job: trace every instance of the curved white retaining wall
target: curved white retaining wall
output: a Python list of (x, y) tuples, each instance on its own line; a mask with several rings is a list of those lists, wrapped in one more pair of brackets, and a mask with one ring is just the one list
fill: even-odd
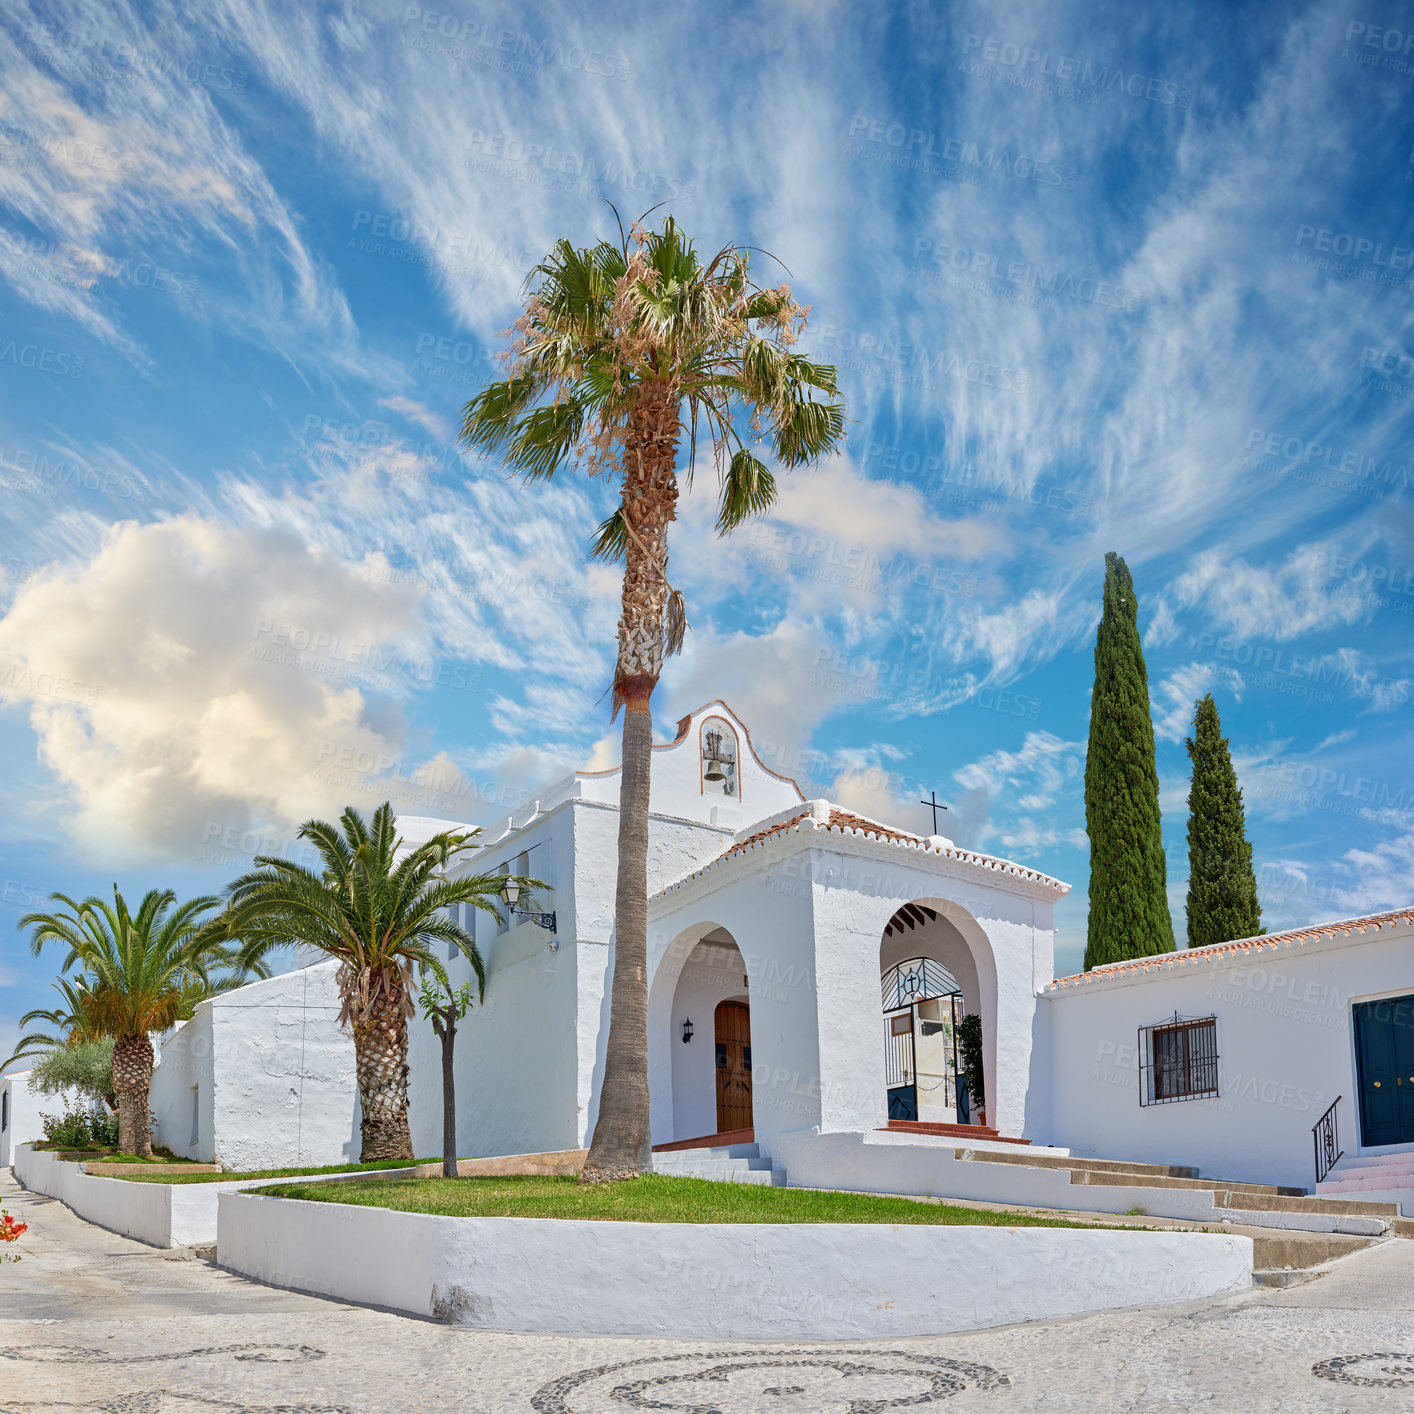
[(453, 1218), (227, 1192), (219, 1197), (218, 1262), (227, 1269), (272, 1284), (495, 1330), (779, 1339), (889, 1338), (960, 1331), (1145, 1304), (1182, 1302), (1246, 1290), (1251, 1284), (1252, 1240), (1227, 1234), (869, 1224), (692, 1225), (507, 1218)]
[[(217, 1241), (219, 1194), (268, 1184), (295, 1181), (288, 1178), (172, 1185), (95, 1176), (84, 1172), (82, 1163), (59, 1160), (53, 1151), (37, 1150), (27, 1144), (18, 1148), (13, 1169), (16, 1179), (29, 1190), (60, 1200), (81, 1218), (118, 1233), (161, 1247), (210, 1245)], [(335, 1181), (368, 1176), (360, 1171), (349, 1174), (310, 1175), (301, 1181)], [(404, 1176), (414, 1170), (380, 1170), (379, 1177)]]

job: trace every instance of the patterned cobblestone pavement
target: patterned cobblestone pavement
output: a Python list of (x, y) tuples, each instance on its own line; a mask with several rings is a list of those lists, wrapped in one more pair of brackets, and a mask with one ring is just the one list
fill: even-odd
[(1148, 1309), (957, 1336), (842, 1345), (548, 1337), (473, 1332), (261, 1287), (195, 1260), (174, 1257), (83, 1223), (60, 1204), (25, 1193), (0, 1169), (0, 1201), (29, 1226), (22, 1263), (0, 1265), (0, 1410), (26, 1414), (232, 1414), (384, 1413), (435, 1410), (440, 1414), (628, 1414), (645, 1409), (714, 1414), (880, 1414), (887, 1409), (938, 1409), (940, 1414), (1193, 1409), (1221, 1414), (1336, 1414), (1340, 1411), (1414, 1410), (1414, 1241), (1390, 1242), (1356, 1255), (1306, 1286), (1182, 1308)]

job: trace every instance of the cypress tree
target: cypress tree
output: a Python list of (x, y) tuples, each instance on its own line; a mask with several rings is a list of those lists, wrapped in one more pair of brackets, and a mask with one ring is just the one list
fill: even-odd
[(1173, 927), (1168, 905), (1156, 759), (1145, 664), (1137, 624), (1137, 600), (1129, 570), (1118, 553), (1107, 553), (1103, 608), (1095, 646), (1095, 671), (1085, 775), (1086, 820), (1091, 862), (1086, 967), (1174, 950)]
[(1210, 693), (1196, 702), (1193, 733), (1184, 743), (1193, 766), (1189, 800), (1188, 840), (1190, 873), (1187, 901), (1188, 947), (1197, 947), (1254, 936), (1261, 932), (1260, 909), (1241, 792), (1213, 698)]

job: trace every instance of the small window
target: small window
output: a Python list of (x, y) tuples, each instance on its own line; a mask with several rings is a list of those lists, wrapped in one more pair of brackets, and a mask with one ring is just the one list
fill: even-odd
[(1139, 1048), (1141, 1076), (1140, 1097), (1141, 1106), (1215, 1097), (1219, 1094), (1218, 1054), (1215, 1016), (1186, 1020), (1175, 1013), (1173, 1019), (1140, 1029)]
[(191, 1121), (189, 1147), (196, 1148), (199, 1142), (200, 1122), (199, 1085), (192, 1085), (191, 1090)]

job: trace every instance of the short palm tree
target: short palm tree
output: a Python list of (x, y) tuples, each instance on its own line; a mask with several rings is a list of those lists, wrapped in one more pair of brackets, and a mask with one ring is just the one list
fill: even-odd
[(24, 1014), (18, 1023), (22, 1029), (36, 1022), (42, 1023), (51, 1029), (22, 1034), (18, 1039), (14, 1053), (0, 1067), (3, 1072), (18, 1060), (45, 1055), (53, 1050), (102, 1039), (85, 1014), (90, 1006), (91, 980), (85, 976), (60, 977), (52, 984), (64, 999), (62, 1005), (47, 1009), (37, 1008)]
[(36, 957), (51, 939), (69, 947), (60, 972), (80, 964), (86, 972), (70, 1000), (71, 1013), (87, 1037), (113, 1037), (113, 1087), (119, 1115), (119, 1149), (130, 1154), (151, 1156), (148, 1098), (155, 1057), (149, 1036), (190, 1015), (195, 1004), (208, 995), (243, 980), (232, 954), (204, 924), (203, 916), (219, 904), (216, 898), (203, 896), (178, 904), (173, 891), (150, 890), (134, 915), (115, 884), (112, 905), (95, 896), (79, 902), (57, 891), (50, 898), (64, 907), (52, 913), (31, 912), (20, 919), (20, 928), (32, 927), (31, 948)]
[(694, 467), (699, 425), (710, 440), (719, 475), (717, 531), (724, 536), (748, 518), (769, 511), (777, 494), (773, 474), (756, 453), (763, 447), (784, 467), (802, 467), (836, 448), (844, 438), (844, 410), (833, 369), (792, 351), (807, 314), (786, 284), (764, 289), (752, 280), (747, 249), (728, 245), (704, 264), (670, 217), (657, 232), (635, 226), (629, 239), (579, 249), (563, 239), (532, 272), (505, 379), (485, 388), (465, 407), (461, 438), (469, 446), (504, 455), (505, 463), (531, 480), (550, 476), (565, 465), (619, 477), (620, 506), (601, 527), (593, 553), (624, 564), (617, 658), (612, 686), (614, 713), (624, 706), (612, 996), (605, 1068), (585, 1182), (634, 1176), (650, 1163), (647, 1063), (647, 867), (652, 695), (667, 655), (679, 651), (686, 626), (683, 599), (667, 582), (667, 535), (680, 498), (677, 466), (683, 434), (689, 435), (687, 477)]
[[(476, 831), (437, 834), (415, 849), (404, 849), (391, 804), (384, 803), (367, 822), (352, 806), (344, 811), (338, 824), (312, 819), (300, 827), (297, 837), (311, 841), (323, 866), (319, 872), (287, 859), (258, 855), (255, 869), (227, 887), (228, 906), (219, 923), (227, 938), (239, 943), (241, 962), (254, 968), (272, 949), (303, 943), (339, 960), (340, 1023), (351, 1029), (361, 1110), (361, 1160), (413, 1157), (408, 1117), (408, 1018), (413, 1015), (413, 967), (431, 972), (450, 994), (452, 990), (444, 967), (429, 945), (452, 943), (471, 964), (484, 995), (485, 970), (473, 937), (447, 910), (464, 903), (491, 913), (506, 876), (486, 873), (446, 879), (446, 869), (475, 845)], [(523, 888), (543, 887), (536, 880), (520, 879)]]

